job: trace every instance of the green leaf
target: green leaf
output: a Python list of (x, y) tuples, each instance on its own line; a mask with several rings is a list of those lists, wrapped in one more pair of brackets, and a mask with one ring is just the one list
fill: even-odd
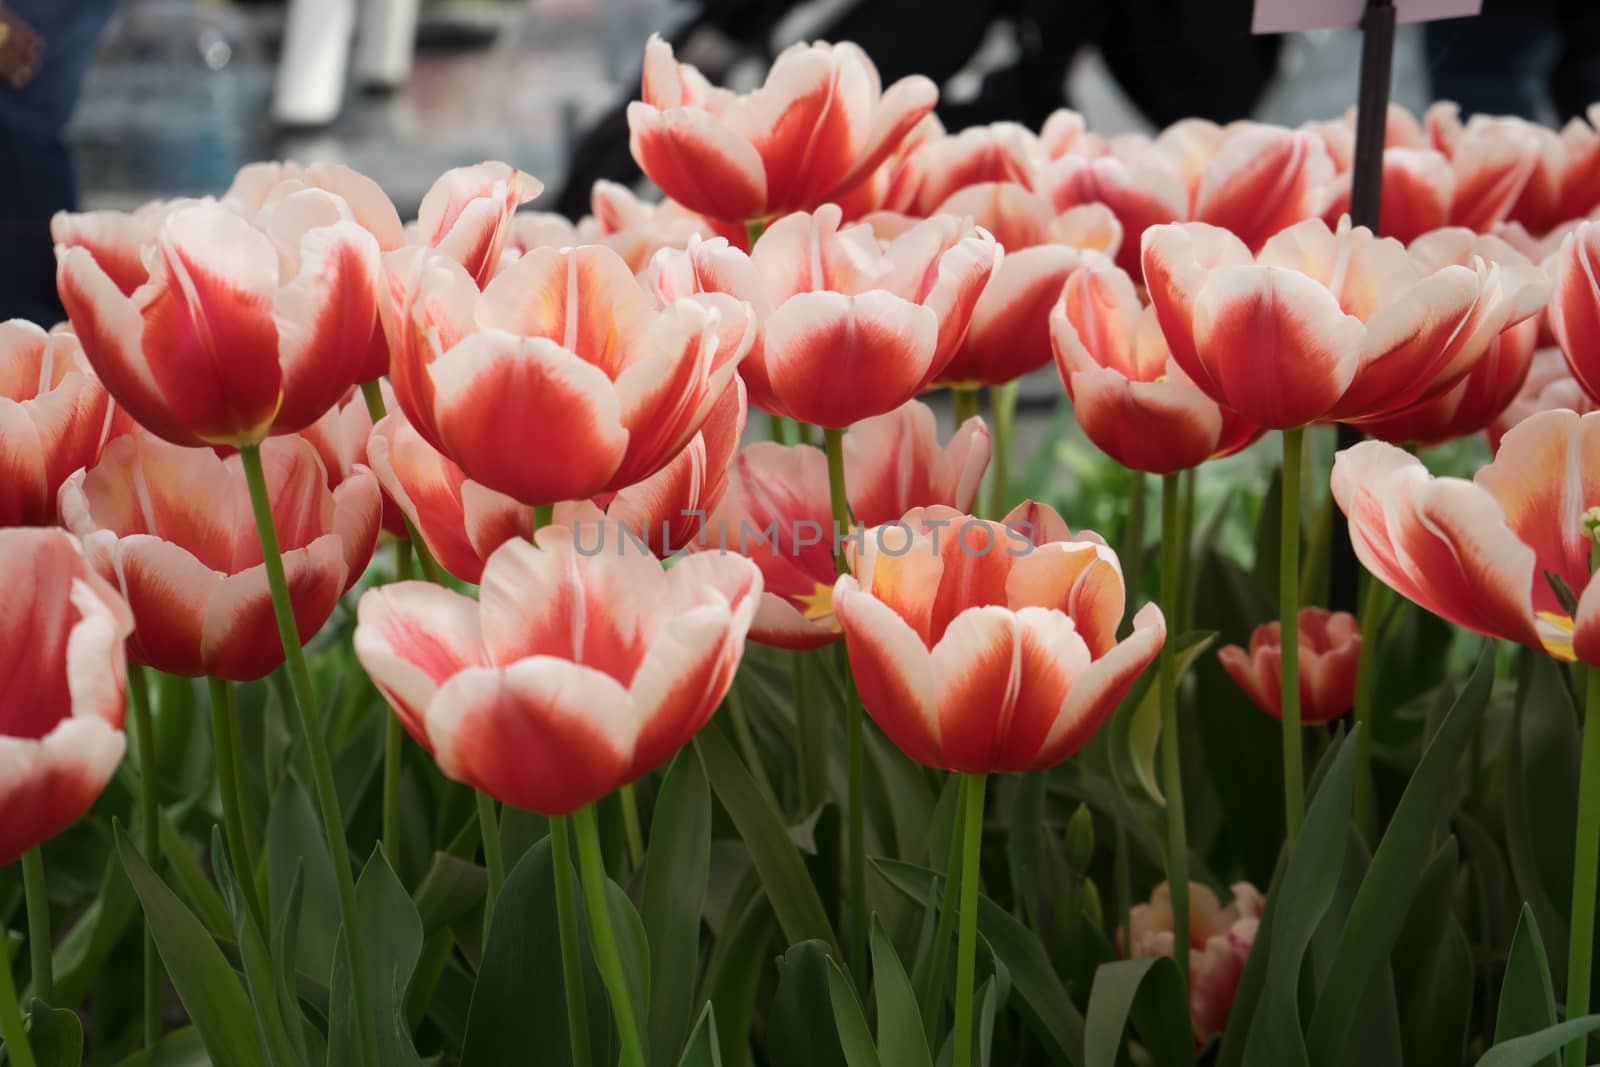
[[(1454, 888), (1457, 880), (1458, 852), (1455, 839), (1449, 836), (1435, 851), (1412, 902), (1403, 931), (1391, 958), (1401, 1017), (1407, 1067), (1423, 1067), (1443, 1060), (1451, 1067), (1462, 1061), (1462, 1049), (1449, 1050), (1446, 1036), (1450, 1036), (1460, 998), (1471, 997), (1472, 960), (1461, 961), (1454, 952), (1453, 935), (1459, 935), (1459, 927), (1452, 915)], [(1456, 1059), (1441, 1054), (1454, 1050)], [(1460, 967), (1460, 973), (1448, 973), (1452, 967)], [(1453, 1035), (1458, 1041), (1465, 1035), (1456, 1031)]]
[(1086, 1016), (1085, 1067), (1116, 1067), (1127, 1022), (1134, 1020), (1143, 1044), (1157, 1066), (1192, 1064), (1193, 1040), (1184, 983), (1175, 961), (1169, 956), (1125, 960), (1104, 964), (1096, 971)]
[(358, 1027), (362, 1021), (356, 1016), (353, 980), (363, 980), (369, 1007), (375, 1017), (377, 1061), (385, 1067), (421, 1067), (406, 1015), (406, 992), (420, 955), (423, 939), (422, 925), (411, 899), (380, 850), (375, 850), (356, 885), (357, 910), (365, 956), (365, 975), (354, 979), (347, 968), (347, 954), (341, 946), (336, 956), (330, 992), (330, 1006), (328, 1062), (332, 1067), (360, 1062)]
[[(1159, 804), (1165, 806), (1165, 798), (1160, 785), (1156, 759), (1161, 730), (1160, 685), (1150, 684), (1127, 719), (1127, 757), (1138, 781), (1148, 795)], [(1217, 636), (1215, 631), (1188, 632), (1175, 639), (1176, 678), (1179, 685), (1196, 660), (1211, 647)]]
[(847, 1067), (883, 1067), (863, 1012), (849, 980), (831, 958), (828, 964), (827, 980), (833, 1018)]
[(137, 910), (137, 900), (115, 853), (108, 853), (98, 892), (66, 935), (62, 937), (54, 952), (55, 987), (54, 998), (61, 1003), (76, 1004), (82, 1000), (132, 922)]
[(1282, 883), (1273, 893), (1283, 904), (1275, 916), (1267, 965), (1266, 986), (1257, 1017), (1260, 1023), (1246, 1049), (1246, 1064), (1269, 1063), (1276, 1067), (1303, 1067), (1308, 1063), (1306, 1043), (1301, 1031), (1299, 999), (1300, 976), (1307, 948), (1335, 893), (1347, 846), (1346, 827), (1351, 810), (1355, 730), (1343, 740), (1319, 789), (1313, 797), (1286, 866)]
[[(1021, 996), (1027, 1020), (1043, 1040), (1049, 1043), (1059, 1057), (1074, 1065), (1083, 1064), (1084, 1020), (1068, 994), (1039, 938), (988, 897), (979, 895), (978, 928), (997, 960), (1010, 971), (1016, 992)], [(891, 859), (874, 857), (870, 861), (889, 885), (908, 898), (915, 906), (926, 906), (931, 890), (942, 884), (943, 876), (933, 871)]]
[(259, 1034), (269, 1062), (276, 1067), (292, 1067), (304, 1058), (303, 1049), (299, 1053), (291, 1046), (278, 995), (278, 983), (263, 936), (239, 887), (230, 857), (224, 845), (221, 828), (213, 825), (211, 854), (217, 879), (233, 917), (235, 940), (243, 963), (247, 989)]
[[(426, 937), (431, 935), (481, 908), (487, 886), (487, 874), (483, 867), (442, 851), (435, 853), (432, 863), (419, 885), (413, 897)], [(518, 809), (507, 808), (508, 813)]]
[(301, 784), (291, 774), (282, 781), (268, 816), (265, 846), (268, 866), (268, 903), (275, 915), (285, 907), (297, 867), (303, 870), (304, 890), (297, 936), (296, 955), (303, 971), (324, 985), (329, 985), (334, 968), (335, 946), (339, 931), (338, 890), (322, 824)]
[(704, 980), (704, 996), (717, 1007), (719, 1049), (722, 1059), (731, 1067), (743, 1067), (750, 1062), (750, 1033), (754, 1019), (758, 987), (768, 959), (768, 945), (776, 931), (776, 922), (765, 893), (757, 888), (736, 916), (731, 914), (713, 949)]
[(689, 1036), (682, 1057), (677, 1061), (678, 1067), (723, 1067), (718, 1044), (716, 1017), (713, 1004), (707, 1002)]
[(657, 798), (645, 861), (642, 915), (655, 976), (649, 1008), (649, 1040), (652, 1062), (669, 1063), (682, 1047), (695, 1002), (694, 983), (679, 976), (693, 976), (699, 969), (701, 920), (710, 876), (711, 804), (709, 790), (701, 763), (690, 752), (674, 759)]
[[(1494, 1035), (1495, 1043), (1502, 1044), (1516, 1038), (1534, 1034), (1557, 1023), (1557, 1008), (1548, 961), (1538, 927), (1531, 908), (1525, 903), (1510, 947), (1501, 988)], [(1559, 1067), (1557, 1057), (1553, 1054), (1539, 1063), (1537, 1067)]]
[(1536, 1033), (1496, 1044), (1477, 1061), (1476, 1067), (1535, 1067), (1543, 1060), (1557, 1053), (1575, 1038), (1589, 1034), (1600, 1028), (1600, 1014), (1592, 1014), (1549, 1027)]
[(154, 1048), (137, 1052), (118, 1063), (116, 1067), (213, 1067), (212, 1062), (206, 1053), (203, 1042), (197, 1030), (191, 1026), (164, 1035)]
[(607, 902), (615, 938), (633, 1003), (634, 1019), (646, 1019), (651, 993), (651, 962), (646, 930), (639, 914), (625, 890), (608, 877), (606, 881)]
[(28, 1042), (34, 1054), (38, 1067), (79, 1067), (83, 1061), (83, 1034), (81, 1021), (75, 1012), (65, 1009), (55, 1009), (40, 999), (34, 999), (30, 1006), (28, 1024)]
[[(303, 1062), (310, 1059), (306, 1047), (306, 1021), (300, 1007), (298, 985), (301, 980), (297, 970), (296, 936), (303, 908), (304, 890), (303, 866), (296, 864), (289, 893), (281, 912), (275, 916), (271, 957), (276, 969), (277, 993), (291, 1042)], [(325, 999), (321, 1011), (327, 1012)]]
[(818, 1021), (833, 1017), (833, 1000), (829, 987), (830, 948), (825, 942), (812, 940), (793, 945), (778, 961), (778, 986), (768, 1017), (768, 1051), (773, 1067), (847, 1067), (840, 1036), (833, 1028), (820, 1025)]
[(806, 870), (805, 864), (779, 814), (755, 784), (724, 737), (715, 728), (702, 731), (693, 741), (708, 780), (745, 843), (783, 933), (790, 942), (819, 941), (836, 952), (837, 947), (827, 915)]
[(170, 866), (177, 885), (212, 935), (218, 938), (225, 938), (231, 929), (231, 920), (225, 903), (209, 880), (187, 841), (163, 815), (160, 832), (162, 859)]
[(1403, 925), (1413, 895), (1423, 875), (1429, 843), (1447, 813), (1459, 765), (1487, 705), (1494, 676), (1494, 644), (1485, 641), (1476, 668), (1422, 756), (1378, 846), (1346, 921), (1334, 960), (1319, 995), (1306, 1040), (1315, 1067), (1335, 1067), (1376, 972), (1387, 959)]
[(118, 826), (116, 833), (116, 849), (141, 904), (171, 982), (217, 1067), (266, 1067), (256, 1036), (251, 1008), (238, 978), (205, 928), (149, 867)]
[[(920, 1008), (909, 977), (888, 935), (875, 914), (869, 936), (877, 1005), (877, 1044), (882, 1053), (885, 1067), (932, 1067), (932, 1058), (922, 1024)], [(851, 1067), (859, 1067), (852, 1060)]]

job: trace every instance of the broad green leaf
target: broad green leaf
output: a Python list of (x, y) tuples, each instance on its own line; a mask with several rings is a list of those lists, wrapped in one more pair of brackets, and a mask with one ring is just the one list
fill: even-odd
[(425, 935), (430, 936), (461, 918), (481, 908), (487, 885), (487, 874), (483, 867), (442, 851), (435, 853), (432, 863), (419, 885), (413, 897)]
[[(979, 896), (978, 927), (997, 960), (1007, 968), (1025, 1009), (1025, 1016), (1043, 1040), (1053, 1047), (1055, 1055), (1074, 1065), (1083, 1064), (1084, 1022), (1037, 936), (986, 896)], [(917, 866), (885, 858), (874, 858), (870, 861), (889, 885), (920, 907), (927, 903), (930, 889), (944, 880), (940, 874)]]
[(1545, 1059), (1557, 1053), (1575, 1038), (1592, 1033), (1600, 1028), (1600, 1014), (1592, 1014), (1549, 1027), (1536, 1033), (1515, 1038), (1505, 1042), (1498, 1042), (1477, 1061), (1476, 1067), (1536, 1067)]
[(778, 961), (778, 986), (767, 1020), (768, 1033), (767, 1048), (773, 1067), (847, 1067), (839, 1035), (833, 1028), (818, 1023), (833, 1016), (833, 1001), (829, 988), (830, 948), (825, 942), (808, 941), (792, 946)]
[(1048, 828), (1045, 816), (1046, 776), (1042, 774), (1019, 775), (1004, 784), (1002, 795), (1009, 794), (1008, 832), (1006, 853), (1009, 869), (1014, 909), (1025, 922), (1034, 923), (1039, 915), (1043, 881), (1041, 870)]
[(204, 927), (149, 867), (119, 828), (116, 835), (118, 853), (141, 903), (172, 984), (200, 1034), (216, 1067), (266, 1067), (257, 1039), (251, 1008), (238, 977)]
[(682, 1056), (677, 1062), (677, 1067), (723, 1067), (718, 1043), (716, 1018), (713, 1004), (707, 1002), (689, 1036)]
[(756, 1000), (761, 975), (770, 962), (767, 946), (776, 932), (776, 921), (765, 893), (758, 889), (735, 919), (731, 917), (715, 945), (706, 971), (704, 995), (717, 1009), (719, 1046), (722, 1060), (730, 1067), (745, 1067), (750, 1061), (750, 1033), (755, 1014)]
[(204, 870), (192, 851), (189, 843), (163, 815), (160, 831), (162, 858), (171, 869), (177, 885), (212, 935), (219, 938), (227, 937), (231, 928), (231, 919), (224, 901), (208, 879)]
[(268, 903), (274, 914), (279, 913), (286, 903), (297, 866), (303, 869), (304, 889), (296, 951), (301, 969), (323, 985), (331, 982), (340, 923), (337, 886), (322, 824), (301, 784), (292, 775), (285, 777), (278, 790), (268, 817), (265, 846), (268, 865)]
[[(1548, 961), (1532, 909), (1525, 903), (1508, 955), (1497, 1012), (1494, 1039), (1497, 1045), (1547, 1029), (1557, 1022), (1557, 1008)], [(1558, 1058), (1554, 1054), (1538, 1063), (1537, 1067), (1558, 1067)]]
[[(920, 1009), (909, 977), (886, 931), (874, 914), (870, 935), (870, 945), (877, 1005), (877, 1044), (886, 1067), (932, 1067), (932, 1057), (923, 1028)], [(851, 1067), (859, 1067), (852, 1059)]]
[(214, 1067), (206, 1052), (202, 1038), (196, 1028), (190, 1026), (164, 1035), (153, 1049), (139, 1051), (119, 1062), (115, 1067)]
[[(1159, 804), (1165, 806), (1165, 798), (1159, 780), (1156, 759), (1162, 728), (1159, 684), (1150, 684), (1127, 719), (1127, 757), (1138, 781), (1148, 795)], [(1211, 647), (1218, 635), (1213, 631), (1185, 633), (1175, 639), (1176, 677), (1179, 685), (1197, 659)]]
[(778, 813), (756, 785), (725, 738), (715, 727), (700, 732), (693, 743), (710, 783), (746, 845), (781, 928), (790, 942), (818, 941), (838, 951), (824, 908), (799, 853)]
[(675, 758), (664, 780), (652, 818), (644, 871), (642, 913), (655, 977), (649, 1008), (649, 1040), (652, 1061), (667, 1064), (682, 1049), (695, 1003), (694, 983), (681, 977), (697, 974), (700, 958), (700, 928), (710, 874), (711, 800), (702, 765), (691, 752)]
[(1104, 963), (1096, 972), (1086, 1015), (1085, 1067), (1116, 1067), (1126, 1024), (1132, 1020), (1143, 1044), (1156, 1067), (1189, 1067), (1193, 1058), (1193, 1041), (1185, 985), (1176, 963), (1171, 957), (1161, 956)]
[(304, 1056), (291, 1045), (278, 994), (278, 983), (263, 936), (240, 889), (231, 860), (223, 841), (221, 828), (213, 826), (211, 855), (217, 879), (233, 917), (235, 939), (244, 969), (247, 990), (258, 1030), (268, 1061), (276, 1067), (294, 1067)]
[(61, 939), (54, 952), (55, 987), (54, 998), (61, 1003), (74, 1004), (80, 1002), (133, 921), (137, 911), (137, 900), (116, 855), (108, 852), (98, 893), (69, 931)]
[(1348, 916), (1333, 963), (1323, 985), (1306, 1037), (1314, 1067), (1335, 1067), (1376, 972), (1389, 955), (1402, 926), (1428, 856), (1428, 844), (1447, 813), (1459, 765), (1487, 704), (1495, 672), (1493, 643), (1486, 641), (1471, 677), (1422, 756), (1380, 842)]
[[(299, 987), (302, 980), (297, 968), (297, 932), (303, 907), (304, 891), (303, 867), (297, 863), (283, 910), (271, 918), (273, 925), (272, 960), (276, 970), (277, 993), (290, 1040), (302, 1062), (311, 1060), (306, 1045), (307, 1024), (299, 1002)], [(325, 999), (320, 1009), (326, 1013)]]
[(28, 1028), (28, 1043), (35, 1056), (37, 1067), (80, 1067), (83, 1055), (83, 1030), (78, 1015), (70, 1010), (53, 1008), (42, 1000), (34, 999), (29, 1009)]
[(827, 963), (827, 981), (833, 1019), (846, 1064), (850, 1067), (883, 1067), (862, 1009), (849, 980), (831, 958)]
[(355, 1011), (354, 980), (364, 980), (369, 1008), (374, 1015), (377, 1060), (385, 1067), (421, 1067), (406, 1015), (406, 992), (419, 958), (423, 939), (422, 925), (410, 897), (380, 850), (375, 850), (356, 885), (357, 910), (364, 953), (364, 976), (352, 977), (347, 966), (347, 954), (341, 946), (336, 956), (330, 992), (330, 1006), (328, 1063), (333, 1067), (359, 1062), (359, 1020)]
[(608, 877), (606, 883), (607, 901), (614, 934), (633, 1002), (634, 1019), (646, 1020), (651, 994), (652, 965), (646, 931), (641, 918), (626, 891)]
[[(1459, 976), (1444, 974), (1442, 969), (1450, 965), (1453, 897), (1459, 863), (1455, 839), (1449, 836), (1434, 852), (1414, 898), (1391, 959), (1399, 1003), (1407, 1067), (1424, 1067), (1437, 1061), (1439, 1052), (1447, 1048), (1447, 1033), (1442, 1025), (1453, 1015), (1452, 993), (1456, 990)], [(1472, 969), (1470, 960), (1460, 966), (1470, 979)], [(1461, 991), (1470, 994), (1470, 984)]]

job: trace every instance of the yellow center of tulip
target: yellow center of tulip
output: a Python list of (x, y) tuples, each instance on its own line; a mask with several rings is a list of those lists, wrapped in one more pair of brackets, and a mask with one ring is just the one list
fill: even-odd
[(795, 598), (804, 618), (833, 630), (839, 629), (834, 613), (832, 603), (833, 585), (818, 582), (811, 593), (802, 595)]
[(1570, 661), (1575, 658), (1573, 642), (1574, 624), (1572, 617), (1554, 612), (1541, 611), (1537, 613), (1537, 624), (1540, 637), (1546, 651), (1551, 655), (1561, 660)]

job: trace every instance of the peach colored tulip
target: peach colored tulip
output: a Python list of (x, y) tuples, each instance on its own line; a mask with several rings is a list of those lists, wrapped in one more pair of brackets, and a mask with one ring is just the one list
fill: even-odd
[(1541, 348), (1534, 353), (1529, 369), (1515, 398), (1488, 426), (1487, 435), (1491, 451), (1497, 453), (1504, 435), (1517, 425), (1538, 412), (1565, 409), (1584, 414), (1597, 409), (1600, 405), (1586, 393), (1573, 376), (1560, 350), (1555, 348)]
[(1001, 259), (995, 240), (965, 220), (940, 215), (917, 223), (890, 242), (880, 243), (867, 225), (841, 226), (841, 209), (829, 204), (810, 214), (792, 214), (771, 225), (748, 257), (721, 240), (694, 242), (681, 254), (661, 252), (647, 273), (653, 287), (667, 298), (697, 292), (722, 292), (750, 303), (762, 323), (761, 340), (741, 369), (754, 406), (836, 429), (897, 408), (936, 380), (957, 353), (980, 297)]
[(512, 228), (512, 220), (518, 206), (538, 196), (543, 188), (541, 181), (502, 162), (487, 161), (479, 164), (452, 169), (439, 177), (424, 196), (412, 236), (414, 244), (433, 249), (459, 263), (479, 287), (485, 286), (496, 270)]
[(109, 396), (89, 369), (75, 335), (65, 331), (48, 334), (34, 324), (21, 320), (0, 321), (0, 527), (52, 525), (57, 519), (56, 499), (60, 486), (73, 471), (95, 463), (108, 434), (112, 411)]
[(1049, 158), (1038, 136), (1016, 122), (998, 122), (987, 125), (969, 127), (955, 134), (942, 133), (924, 140), (904, 161), (895, 184), (900, 191), (899, 202), (883, 206), (921, 217), (939, 213), (950, 198), (968, 187), (983, 185), (1003, 185), (1036, 192)]
[(1558, 134), (1535, 125), (1530, 128), (1540, 141), (1541, 149), (1534, 171), (1510, 212), (1510, 219), (1536, 234), (1546, 233), (1569, 220), (1590, 215), (1600, 208), (1600, 103), (1589, 107), (1587, 119), (1573, 118)]
[[(60, 502), (63, 523), (82, 539), (90, 563), (127, 598), (136, 624), (129, 652), (138, 661), (170, 673), (245, 681), (262, 678), (284, 662), (251, 504), (238, 457), (221, 458), (209, 449), (184, 449), (143, 433), (113, 439), (94, 468), (74, 474), (61, 489)], [(324, 625), (342, 594), (363, 574), (379, 530), (381, 500), (376, 478), (359, 468), (332, 491), (313, 446), (295, 436), (264, 441), (261, 454), (299, 635), (306, 641)]]
[(1326, 187), (1333, 177), (1333, 166), (1320, 139), (1305, 133), (1257, 123), (1239, 123), (1226, 129), (1214, 155), (1205, 163), (1193, 200), (1189, 218), (1228, 230), (1250, 250), (1261, 249), (1275, 233), (1303, 220), (1319, 216), (1327, 195)]
[(1449, 158), (1456, 177), (1450, 223), (1484, 233), (1505, 219), (1521, 196), (1540, 161), (1541, 143), (1533, 125), (1519, 118), (1477, 115), (1462, 123), (1458, 105), (1443, 100), (1430, 107), (1424, 116), (1425, 131), (1432, 146)]
[(912, 759), (932, 767), (969, 773), (1018, 772), (1048, 768), (1074, 754), (1104, 721), (1161, 648), (1166, 628), (1160, 609), (1148, 604), (1135, 616), (1133, 633), (1119, 644), (1115, 635), (1125, 606), (1121, 569), (1115, 553), (1090, 534), (1075, 540), (1045, 540), (1036, 529), (1033, 537), (944, 507), (914, 509), (895, 522), (864, 531), (849, 574), (839, 577), (831, 599), (865, 708), (894, 743)]
[(907, 77), (884, 90), (872, 61), (855, 44), (794, 44), (777, 56), (762, 87), (742, 96), (711, 85), (695, 67), (676, 61), (668, 44), (654, 34), (646, 46), (640, 101), (631, 102), (627, 113), (632, 154), (646, 174), (673, 199), (708, 217), (740, 222), (811, 209), (842, 198), (871, 176), (934, 105), (938, 89), (926, 77)]
[(124, 295), (131, 296), (150, 276), (144, 256), (145, 248), (154, 246), (161, 222), (173, 209), (191, 201), (183, 200), (158, 200), (146, 203), (133, 211), (99, 210), (84, 212), (59, 212), (51, 218), (51, 239), (57, 247), (84, 248)]
[(1552, 334), (1565, 355), (1574, 376), (1590, 397), (1600, 398), (1600, 219), (1579, 225), (1564, 237), (1556, 256), (1546, 265), (1555, 287), (1549, 305), (1549, 321)]
[(97, 575), (72, 537), (61, 530), (0, 529), (0, 586), (6, 590), (6, 609), (0, 612), (0, 674), (7, 682), (0, 690), (0, 812), (0, 867), (8, 866), (27, 851), (68, 828), (88, 811), (110, 780), (124, 754), (125, 670), (124, 641), (133, 626), (126, 605), (116, 591)]
[[(1558, 658), (1600, 665), (1600, 582), (1590, 583), (1589, 559), (1595, 540), (1584, 520), (1585, 510), (1600, 505), (1600, 415), (1551, 410), (1533, 415), (1505, 434), (1495, 459), (1471, 480), (1432, 477), (1418, 460), (1392, 445), (1366, 441), (1336, 455), (1332, 478), (1333, 495), (1348, 518), (1357, 555), (1372, 574), (1426, 610), (1471, 630), (1543, 649)], [(1564, 583), (1565, 592), (1558, 593), (1552, 581)]]
[[(765, 588), (750, 636), (761, 643), (800, 649), (827, 645), (840, 634), (829, 603), (836, 576), (827, 462), (821, 449), (805, 445), (787, 447), (760, 441), (739, 451), (728, 468), (728, 490), (709, 517), (700, 545), (704, 550), (747, 553), (763, 571)], [(964, 511), (971, 507), (990, 456), (990, 436), (980, 418), (968, 419), (942, 448), (939, 444), (933, 412), (915, 400), (891, 413), (862, 421), (845, 433), (843, 444), (846, 487), (854, 520), (868, 527), (893, 521), (912, 508), (943, 503)]]
[(481, 293), (466, 270), (444, 255), (415, 256), (392, 327), (393, 385), (400, 405), (417, 431), (476, 481), (530, 506), (586, 498), (640, 482), (664, 468), (699, 431), (754, 342), (757, 323), (750, 308), (722, 294), (696, 295), (661, 303), (637, 281), (619, 254), (601, 245), (535, 249), (499, 273)]
[[(1189, 885), (1190, 917), (1190, 1010), (1196, 1048), (1224, 1030), (1237, 987), (1253, 945), (1264, 903), (1262, 894), (1247, 881), (1233, 884), (1231, 902), (1224, 908), (1210, 888), (1192, 881)], [(1173, 920), (1169, 886), (1164, 881), (1154, 889), (1149, 903), (1135, 905), (1130, 911), (1131, 934), (1128, 949), (1130, 959), (1173, 954)]]
[(1120, 222), (1123, 238), (1115, 254), (1117, 265), (1136, 277), (1142, 277), (1140, 256), (1142, 235), (1150, 226), (1187, 220), (1189, 213), (1189, 194), (1176, 169), (1153, 146), (1126, 159), (1108, 155), (1093, 159), (1069, 154), (1051, 165), (1039, 183), (1058, 209), (1099, 203), (1105, 205)]
[[(1382, 165), (1382, 194), (1378, 234), (1405, 242), (1450, 224), (1455, 196), (1456, 175), (1448, 158), (1435, 149), (1395, 147), (1384, 150)], [(1323, 219), (1333, 226), (1350, 211), (1351, 175), (1345, 172), (1330, 185), (1327, 203), (1322, 212)]]
[(361, 598), (354, 641), (357, 656), (412, 736), (433, 754), (443, 772), (512, 805), (553, 815), (569, 814), (663, 764), (706, 723), (731, 684), (761, 588), (761, 574), (750, 561), (733, 555), (694, 555), (664, 572), (656, 558), (628, 545), (614, 527), (597, 536), (599, 551), (589, 552), (591, 532), (553, 526), (538, 530), (535, 544), (523, 539), (507, 541), (488, 559), (478, 601), (431, 584), (407, 581), (370, 590)]
[[(1345, 714), (1354, 704), (1361, 636), (1355, 618), (1347, 612), (1331, 612), (1317, 606), (1302, 607), (1298, 617), (1299, 641), (1299, 681), (1302, 724), (1324, 723)], [(1219, 650), (1218, 657), (1226, 671), (1256, 704), (1275, 718), (1282, 719), (1281, 674), (1281, 625), (1275, 621), (1258, 626), (1251, 635), (1248, 651), (1232, 644)]]
[[(367, 444), (372, 431), (372, 419), (363, 395), (356, 389), (299, 436), (313, 445), (326, 471), (329, 489), (333, 490), (359, 471), (368, 472)], [(401, 539), (408, 536), (403, 513), (385, 487), (383, 498), (382, 528), (390, 534)], [(381, 386), (386, 409), (395, 408), (395, 397), (385, 380)]]
[(252, 444), (271, 434), (291, 433), (309, 426), (370, 371), (370, 350), (378, 315), (381, 269), (377, 240), (354, 220), (344, 199), (324, 190), (308, 189), (264, 207), (253, 219), (228, 205), (207, 200), (178, 207), (163, 219), (154, 243), (146, 248), (151, 276), (128, 296), (85, 247), (57, 247), (60, 294), (88, 359), (116, 402), (144, 427), (175, 444)]
[(1125, 272), (1102, 257), (1085, 256), (1083, 265), (1069, 278), (1049, 320), (1057, 369), (1075, 408), (1078, 423), (1090, 440), (1120, 463), (1134, 469), (1163, 474), (1193, 468), (1210, 458), (1231, 454), (1258, 440), (1263, 430), (1216, 403), (1194, 385), (1172, 358), (1152, 309), (1141, 307), (1133, 281)]
[(740, 246), (747, 239), (741, 227), (723, 226), (694, 213), (669, 200), (656, 205), (639, 200), (628, 188), (609, 181), (596, 181), (591, 193), (592, 213), (575, 224), (557, 213), (524, 211), (514, 214), (499, 262), (498, 272), (537, 247), (558, 248), (583, 244), (604, 244), (618, 253), (635, 273), (644, 270), (654, 253), (663, 248), (684, 248), (692, 237), (724, 236)]
[(1289, 428), (1323, 420), (1360, 421), (1383, 417), (1448, 390), (1468, 373), (1503, 330), (1536, 314), (1548, 289), (1538, 270), (1518, 264), (1435, 265), (1409, 255), (1404, 245), (1344, 222), (1334, 231), (1319, 219), (1308, 219), (1271, 238), (1256, 257), (1231, 233), (1203, 224), (1160, 225), (1145, 232), (1144, 265), (1151, 301), (1176, 363), (1215, 401), (1268, 428)]

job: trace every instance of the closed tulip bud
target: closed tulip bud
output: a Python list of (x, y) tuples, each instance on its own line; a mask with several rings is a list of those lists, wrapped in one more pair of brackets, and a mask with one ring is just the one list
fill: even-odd
[[(1361, 639), (1355, 618), (1350, 614), (1309, 606), (1301, 609), (1298, 617), (1300, 706), (1303, 726), (1326, 722), (1345, 714), (1354, 704)], [(1281, 628), (1277, 621), (1258, 626), (1252, 634), (1248, 651), (1235, 645), (1219, 649), (1219, 660), (1232, 678), (1258, 706), (1276, 718), (1282, 719), (1281, 660)]]
[(1104, 930), (1104, 910), (1102, 896), (1094, 879), (1085, 877), (1080, 884), (1079, 893), (1080, 912), (1085, 923), (1097, 930)]
[(1071, 870), (1080, 873), (1088, 870), (1093, 854), (1095, 842), (1093, 815), (1087, 805), (1080, 803), (1070, 820), (1067, 827), (1065, 839), (1065, 856)]

